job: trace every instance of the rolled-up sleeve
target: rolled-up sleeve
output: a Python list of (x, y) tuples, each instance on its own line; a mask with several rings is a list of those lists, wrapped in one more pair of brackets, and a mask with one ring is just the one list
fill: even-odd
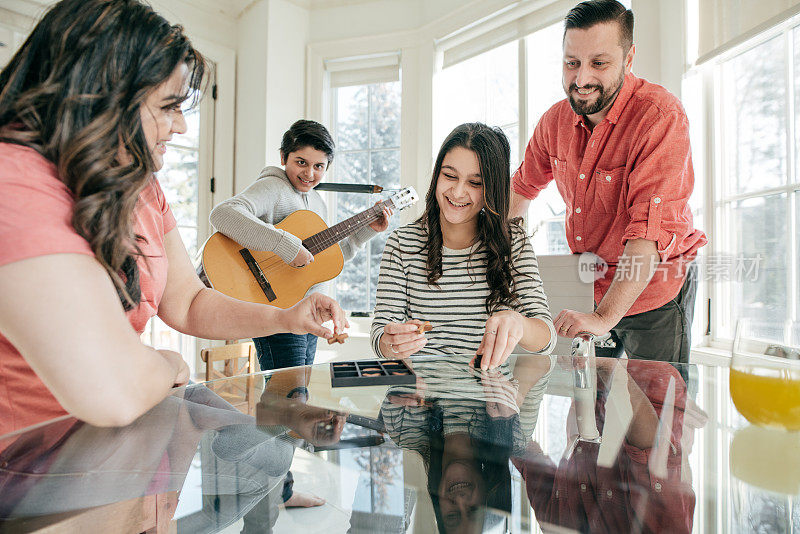
[(684, 114), (678, 110), (667, 113), (660, 112), (646, 131), (640, 136), (641, 142), (634, 152), (636, 156), (629, 173), (626, 206), (630, 221), (622, 238), (622, 245), (632, 239), (644, 239), (656, 242), (657, 248), (661, 261), (665, 261), (674, 255), (676, 248), (692, 231), (691, 213), (688, 207), (688, 201), (693, 189), (694, 181), (692, 166), (688, 122)]
[(550, 116), (546, 113), (537, 125), (534, 132), (526, 148), (524, 159), (512, 178), (513, 191), (529, 199), (535, 199), (540, 192), (544, 190), (553, 178), (553, 173), (545, 139), (546, 123)]

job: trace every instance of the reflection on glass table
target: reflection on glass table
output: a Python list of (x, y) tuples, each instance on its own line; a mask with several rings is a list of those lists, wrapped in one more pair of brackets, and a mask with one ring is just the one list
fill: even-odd
[[(800, 524), (793, 497), (800, 487), (796, 439), (771, 440), (768, 449), (752, 449), (754, 438), (730, 401), (727, 366), (678, 366), (666, 363), (598, 358), (589, 373), (593, 394), (577, 399), (574, 357), (517, 356), (491, 372), (469, 368), (470, 354), (462, 357), (419, 357), (411, 360), (417, 383), (398, 386), (332, 387), (328, 364), (294, 368), (191, 385), (178, 391), (127, 428), (97, 428), (66, 418), (0, 438), (0, 531), (31, 531), (48, 526), (65, 530), (216, 532), (418, 532), (699, 532), (787, 532)], [(311, 509), (286, 509), (280, 505), (284, 479), (290, 468), (300, 489), (325, 497), (325, 505)], [(214, 393), (235, 383), (248, 384), (258, 402), (253, 416), (238, 411)], [(577, 415), (592, 412), (578, 403), (591, 403), (597, 437), (581, 430)], [(765, 484), (751, 476), (754, 467), (783, 474), (779, 484)]]

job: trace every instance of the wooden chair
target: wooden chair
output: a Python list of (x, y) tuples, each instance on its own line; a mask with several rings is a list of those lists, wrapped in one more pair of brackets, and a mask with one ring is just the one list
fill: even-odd
[[(235, 343), (201, 350), (201, 358), (206, 364), (205, 381), (209, 381), (229, 378), (241, 375), (248, 375), (245, 379), (237, 380), (222, 380), (208, 384), (209, 388), (244, 413), (254, 415), (256, 402), (254, 389), (255, 377), (251, 374), (259, 371), (256, 365), (256, 351), (252, 341), (242, 343)], [(218, 362), (224, 362), (221, 369), (214, 365)]]

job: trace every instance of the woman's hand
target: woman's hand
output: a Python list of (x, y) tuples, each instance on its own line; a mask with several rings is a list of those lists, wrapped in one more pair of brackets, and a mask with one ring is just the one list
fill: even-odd
[(486, 323), (484, 335), (476, 354), (481, 356), (480, 368), (484, 370), (494, 368), (505, 362), (524, 334), (524, 319), (520, 313), (505, 309), (490, 316)]
[[(345, 313), (334, 299), (318, 293), (312, 293), (290, 308), (281, 311), (281, 331), (296, 334), (310, 333), (326, 339), (343, 331), (350, 326)], [(333, 332), (321, 325), (329, 320), (333, 320), (334, 328)]]
[(176, 369), (176, 374), (173, 387), (181, 387), (188, 384), (190, 377), (190, 371), (188, 366), (180, 353), (169, 350), (162, 349), (157, 351)]
[[(372, 229), (379, 233), (384, 231), (388, 228), (389, 224), (389, 220), (393, 213), (391, 209), (384, 205), (381, 216), (376, 220), (369, 224)], [(376, 202), (376, 205), (380, 203), (381, 202)]]
[(289, 263), (290, 266), (298, 268), (301, 268), (314, 261), (314, 257), (305, 247), (301, 245), (301, 247), (294, 259)]
[(419, 328), (424, 322), (414, 319), (403, 323), (390, 323), (386, 325), (380, 339), (380, 349), (384, 357), (391, 359), (402, 359), (407, 358), (421, 350), (427, 342), (427, 338), (424, 334), (419, 332)]

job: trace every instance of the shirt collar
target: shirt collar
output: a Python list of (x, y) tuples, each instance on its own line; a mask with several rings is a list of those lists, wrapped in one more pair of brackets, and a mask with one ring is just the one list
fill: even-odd
[[(632, 73), (628, 73), (623, 80), (623, 85), (605, 119), (614, 124), (618, 122), (620, 116), (627, 103), (632, 95), (635, 83), (635, 77)], [(574, 126), (581, 124), (588, 128), (588, 124), (586, 124), (584, 117), (573, 112), (574, 116), (573, 123)]]

